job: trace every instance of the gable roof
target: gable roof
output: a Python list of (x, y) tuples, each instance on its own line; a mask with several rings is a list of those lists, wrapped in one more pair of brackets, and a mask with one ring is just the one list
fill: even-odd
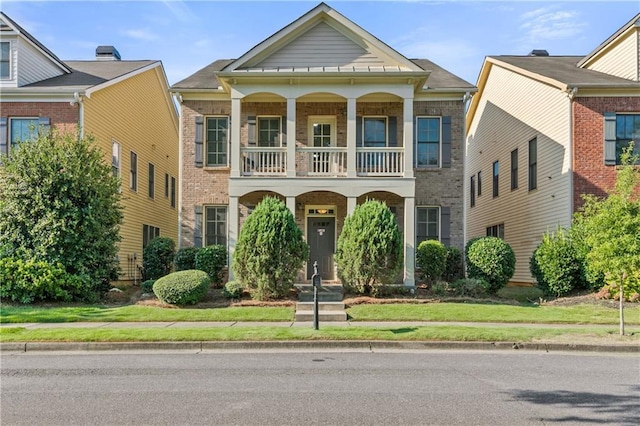
[(590, 53), (580, 60), (577, 64), (578, 67), (583, 67), (593, 59), (597, 56), (617, 39), (628, 31), (631, 27), (640, 27), (640, 12), (613, 34), (597, 47)]

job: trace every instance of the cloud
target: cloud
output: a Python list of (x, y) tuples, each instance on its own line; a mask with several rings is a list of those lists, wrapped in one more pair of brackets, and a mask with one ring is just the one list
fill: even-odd
[(520, 23), (519, 28), (523, 33), (520, 42), (526, 44), (535, 44), (544, 41), (574, 37), (580, 34), (587, 25), (579, 19), (579, 13), (575, 11), (565, 10), (558, 10), (554, 7), (546, 7), (528, 11), (521, 15), (519, 19)]
[(158, 39), (158, 35), (155, 34), (147, 29), (131, 29), (122, 31), (122, 34), (131, 38), (139, 40), (148, 41), (154, 41)]
[(180, 0), (164, 0), (163, 3), (177, 20), (183, 23), (192, 25), (194, 21), (198, 20), (198, 15), (192, 12), (188, 5), (184, 2)]

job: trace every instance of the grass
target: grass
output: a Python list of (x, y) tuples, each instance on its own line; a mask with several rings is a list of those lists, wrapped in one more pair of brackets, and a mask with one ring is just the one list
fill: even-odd
[[(441, 321), (486, 322), (533, 323), (572, 324), (617, 324), (619, 320), (619, 311), (612, 308), (587, 304), (568, 306), (522, 306), (486, 304), (444, 303), (416, 304), (403, 304), (365, 304), (352, 306), (347, 311), (352, 321)], [(640, 324), (640, 305), (625, 309), (625, 324)]]
[(255, 306), (202, 309), (185, 308), (175, 309), (150, 306), (128, 305), (116, 307), (94, 306), (64, 307), (0, 306), (0, 323), (55, 323), (78, 322), (164, 322), (187, 321), (294, 321), (294, 307), (259, 307)]
[[(560, 339), (564, 341), (571, 341), (575, 338), (611, 338), (617, 331), (614, 326), (609, 330), (598, 328), (571, 329), (560, 328), (502, 327), (430, 326), (408, 327), (339, 327), (323, 326), (317, 331), (309, 327), (237, 327), (201, 328), (174, 328), (94, 329), (63, 328), (57, 329), (35, 329), (29, 330), (19, 327), (0, 328), (0, 341), (5, 342), (45, 341), (68, 342), (107, 342), (210, 341), (259, 341), (310, 340), (368, 340), (372, 341), (387, 340), (418, 341), (499, 341), (528, 342), (539, 339)], [(633, 343), (640, 342), (640, 335), (620, 337), (622, 342)]]

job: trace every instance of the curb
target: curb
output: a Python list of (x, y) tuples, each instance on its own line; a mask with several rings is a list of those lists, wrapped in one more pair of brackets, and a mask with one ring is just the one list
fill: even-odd
[(610, 345), (559, 343), (533, 343), (438, 341), (342, 341), (313, 340), (315, 341), (201, 341), (171, 342), (16, 342), (0, 343), (0, 352), (5, 353), (49, 352), (62, 351), (121, 351), (144, 350), (187, 350), (192, 351), (219, 350), (347, 350), (375, 352), (393, 350), (513, 350), (556, 352), (640, 353), (640, 345)]

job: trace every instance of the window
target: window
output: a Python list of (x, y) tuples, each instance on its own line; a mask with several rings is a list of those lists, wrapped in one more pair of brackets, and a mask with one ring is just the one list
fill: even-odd
[(514, 190), (518, 188), (518, 149), (516, 149), (511, 152), (511, 190)]
[(528, 170), (528, 189), (533, 190), (537, 188), (537, 137), (529, 141), (529, 147)]
[(148, 194), (149, 198), (153, 199), (155, 196), (155, 166), (151, 163), (149, 163), (148, 168)]
[(470, 187), (470, 203), (471, 207), (474, 207), (475, 205), (475, 192), (476, 188), (475, 187), (476, 185), (475, 176), (471, 176)]
[(175, 208), (176, 206), (176, 181), (175, 177), (171, 177), (171, 185), (170, 204), (172, 208)]
[(490, 236), (499, 238), (504, 239), (504, 224), (500, 224), (496, 225), (490, 226), (486, 228), (486, 236)]
[(480, 171), (478, 171), (477, 176), (477, 195), (480, 196), (481, 196), (482, 190), (482, 172)]
[(147, 246), (150, 241), (160, 236), (160, 228), (144, 224), (143, 227), (143, 249)]
[(112, 141), (112, 172), (113, 176), (118, 178), (120, 177), (121, 157), (121, 148), (118, 142)]
[(164, 188), (165, 198), (168, 198), (169, 196), (169, 174), (167, 173), (165, 173), (165, 181)]
[(493, 197), (497, 197), (499, 194), (499, 161), (495, 161), (493, 164)]
[(135, 152), (131, 151), (130, 156), (130, 189), (134, 191), (137, 191), (138, 168), (137, 163), (137, 155)]
[(362, 142), (364, 147), (387, 147), (387, 117), (363, 117), (363, 140)]
[(219, 244), (226, 247), (227, 243), (227, 206), (206, 206), (205, 211), (205, 245), (210, 245)]
[(417, 207), (416, 240), (416, 248), (422, 241), (429, 240), (440, 240), (440, 232), (439, 215), (440, 217), (439, 207)]
[(630, 142), (633, 141), (634, 143), (633, 153), (636, 155), (640, 154), (640, 114), (618, 114), (616, 117), (616, 132), (615, 136), (616, 140), (616, 164), (621, 164), (621, 156), (624, 148), (628, 147)]
[(229, 122), (227, 117), (208, 117), (206, 120), (206, 166), (226, 166), (228, 163), (227, 157), (228, 141), (228, 124)]
[(10, 42), (0, 42), (0, 79), (11, 79), (11, 53)]
[(280, 128), (281, 117), (258, 117), (258, 146), (265, 147), (281, 147)]
[(440, 164), (440, 146), (441, 126), (439, 117), (418, 117), (416, 125), (416, 159), (418, 166), (433, 167), (438, 167)]
[(39, 118), (10, 118), (10, 144), (9, 149), (14, 149), (18, 143), (32, 141), (38, 138), (39, 122)]

